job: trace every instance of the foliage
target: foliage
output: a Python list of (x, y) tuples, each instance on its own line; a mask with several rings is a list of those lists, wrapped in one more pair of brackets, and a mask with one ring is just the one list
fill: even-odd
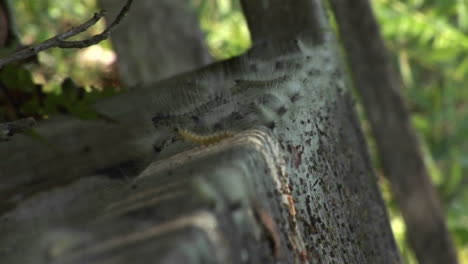
[[(73, 50), (53, 49), (40, 53), (38, 57), (24, 61), (16, 65), (10, 65), (0, 70), (0, 87), (2, 91), (0, 95), (0, 120), (11, 120), (32, 115), (38, 120), (57, 113), (70, 114), (76, 117), (87, 119), (104, 118), (90, 107), (97, 99), (112, 95), (116, 92), (115, 85), (118, 81), (112, 75), (115, 70), (109, 62), (109, 57), (114, 56), (107, 41), (95, 46), (77, 51)], [(59, 1), (47, 0), (41, 1), (25, 0), (21, 1), (9, 2), (12, 4), (17, 31), (23, 45), (31, 45), (45, 40), (65, 31), (74, 25), (78, 25), (89, 19), (96, 8), (95, 0), (71, 1)], [(99, 23), (82, 34), (77, 38), (85, 38), (100, 32), (104, 29), (104, 22), (100, 21)], [(3, 57), (12, 51), (10, 49), (0, 51)], [(75, 84), (72, 79), (76, 80), (80, 85)], [(101, 60), (107, 56), (107, 61)]]
[(425, 150), (425, 157), (430, 168), (432, 177), (437, 186), (442, 197), (448, 218), (448, 225), (454, 236), (460, 252), (461, 262), (468, 262), (468, 214), (467, 210), (468, 198), (466, 192), (468, 185), (468, 178), (462, 176), (468, 174), (468, 90), (466, 86), (468, 82), (468, 2), (457, 0), (374, 0), (373, 2), (387, 45), (391, 49), (392, 55), (402, 74), (413, 122), (421, 137)]
[(70, 78), (65, 78), (63, 82), (57, 85), (57, 92), (53, 92), (45, 93), (40, 85), (34, 83), (31, 72), (21, 65), (8, 65), (0, 71), (0, 87), (3, 95), (0, 99), (0, 120), (5, 120), (9, 121), (26, 117), (33, 117), (37, 120), (59, 113), (64, 114), (69, 114), (75, 117), (83, 119), (109, 119), (95, 111), (92, 106), (97, 100), (115, 94), (116, 90), (112, 89), (99, 90), (93, 89), (87, 93), (84, 87), (79, 86)]
[[(102, 87), (107, 85), (102, 77), (109, 70), (108, 66), (112, 61), (113, 57), (109, 50), (111, 49), (109, 41), (105, 41), (99, 45), (80, 50), (58, 49), (52, 49), (39, 54), (39, 60), (40, 64), (31, 66), (34, 81), (43, 85), (45, 90), (58, 92), (58, 85), (65, 77), (71, 77), (81, 84), (88, 87), (92, 84)], [(22, 44), (29, 45), (43, 41), (65, 31), (71, 27), (82, 23), (92, 17), (93, 12), (97, 10), (96, 0), (67, 1), (45, 0), (38, 1), (32, 0), (24, 0), (20, 1), (14, 1), (15, 19), (16, 24)], [(82, 39), (101, 32), (105, 28), (104, 21), (99, 21), (96, 25), (92, 27), (86, 32), (73, 39)]]
[(217, 59), (224, 59), (238, 55), (245, 51), (250, 45), (250, 37), (244, 17), (239, 5), (239, 1), (229, 0), (191, 0), (192, 4), (196, 9), (199, 15), (201, 28), (205, 34), (206, 41), (212, 55)]

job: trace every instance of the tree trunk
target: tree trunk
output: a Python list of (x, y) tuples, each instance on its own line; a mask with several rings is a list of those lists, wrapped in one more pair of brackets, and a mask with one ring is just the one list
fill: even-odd
[(16, 34), (15, 33), (13, 20), (11, 12), (10, 4), (8, 0), (0, 0), (0, 48), (7, 48), (18, 44), (18, 39)]
[[(0, 257), (8, 263), (145, 263), (149, 260), (160, 263), (400, 263), (399, 257), (361, 133), (352, 105), (336, 50), (336, 41), (319, 0), (297, 0), (294, 5), (272, 0), (261, 2), (279, 16), (286, 15), (292, 34), (273, 34), (272, 40), (263, 34), (247, 54), (140, 89), (136, 89), (99, 105), (98, 110), (118, 123), (86, 122), (84, 128), (74, 121), (52, 120), (38, 129), (45, 139), (51, 139), (47, 149), (38, 142), (23, 136), (0, 146), (0, 159), (8, 162), (0, 172), (3, 214), (0, 244)], [(245, 1), (243, 5), (250, 27), (263, 7), (258, 1)], [(143, 169), (131, 174), (128, 164), (149, 160)], [(272, 30), (281, 25), (283, 19), (255, 20), (259, 23), (270, 23)], [(192, 141), (212, 144), (195, 147)], [(295, 23), (291, 14), (302, 14)], [(183, 138), (175, 131), (188, 130)], [(155, 130), (147, 130), (151, 119)]]
[(391, 184), (393, 193), (404, 218), (409, 242), (419, 262), (424, 264), (437, 263), (457, 263), (456, 251), (445, 223), (444, 214), (421, 153), (419, 141), (410, 121), (410, 117), (401, 92), (402, 81), (399, 75), (395, 73), (387, 56), (387, 52), (382, 39), (368, 0), (354, 0), (351, 5), (350, 1), (332, 0), (332, 5), (339, 27), (356, 86), (359, 91), (376, 140), (383, 169)]
[[(118, 64), (121, 80), (126, 87), (151, 83), (207, 64), (212, 61), (199, 28), (197, 16), (189, 7), (188, 0), (139, 0), (132, 4), (132, 14), (127, 18), (116, 32), (112, 34), (111, 39), (115, 50), (118, 56)], [(99, 0), (102, 8), (109, 11), (106, 17), (109, 21), (113, 19), (122, 5), (123, 1), (115, 0)]]

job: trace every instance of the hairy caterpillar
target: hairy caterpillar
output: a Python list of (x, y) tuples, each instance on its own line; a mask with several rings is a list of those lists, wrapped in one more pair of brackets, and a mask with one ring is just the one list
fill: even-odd
[(222, 140), (226, 138), (228, 138), (234, 136), (234, 133), (230, 131), (224, 131), (209, 135), (200, 135), (189, 131), (185, 129), (179, 129), (178, 132), (181, 137), (186, 140), (189, 141), (202, 145), (208, 145), (217, 143)]

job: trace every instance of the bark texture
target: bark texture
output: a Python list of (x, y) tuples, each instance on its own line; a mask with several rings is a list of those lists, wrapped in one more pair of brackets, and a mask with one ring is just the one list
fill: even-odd
[[(121, 80), (125, 86), (132, 86), (150, 83), (208, 64), (211, 60), (201, 32), (195, 12), (189, 8), (188, 0), (141, 0), (133, 2), (131, 12), (116, 32), (110, 37), (119, 60), (118, 64)], [(117, 0), (99, 0), (102, 8), (109, 11), (106, 17), (111, 22), (124, 1)]]
[(396, 74), (388, 58), (387, 51), (380, 35), (378, 25), (373, 15), (369, 2), (365, 0), (347, 1), (331, 0), (332, 5), (339, 28), (356, 86), (361, 95), (366, 112), (374, 134), (385, 174), (391, 183), (393, 192), (403, 215), (406, 224), (409, 241), (420, 263), (457, 263), (456, 251), (445, 223), (444, 216), (437, 194), (431, 183), (427, 169), (424, 163), (418, 139), (410, 122), (408, 111), (401, 93), (402, 82), (400, 76)]

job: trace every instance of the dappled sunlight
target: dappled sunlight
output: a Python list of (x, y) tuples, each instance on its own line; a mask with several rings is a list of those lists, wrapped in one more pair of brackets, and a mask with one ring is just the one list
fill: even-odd
[(217, 59), (224, 59), (239, 55), (244, 52), (250, 47), (251, 43), (250, 35), (245, 18), (238, 2), (230, 0), (218, 0), (214, 1), (210, 0), (191, 0), (192, 4), (197, 11), (199, 16), (201, 29), (203, 30), (209, 50), (213, 57)]
[(88, 48), (79, 51), (77, 54), (76, 62), (84, 66), (93, 66), (97, 65), (108, 66), (116, 61), (116, 55), (113, 51), (105, 49), (99, 45), (95, 45)]

